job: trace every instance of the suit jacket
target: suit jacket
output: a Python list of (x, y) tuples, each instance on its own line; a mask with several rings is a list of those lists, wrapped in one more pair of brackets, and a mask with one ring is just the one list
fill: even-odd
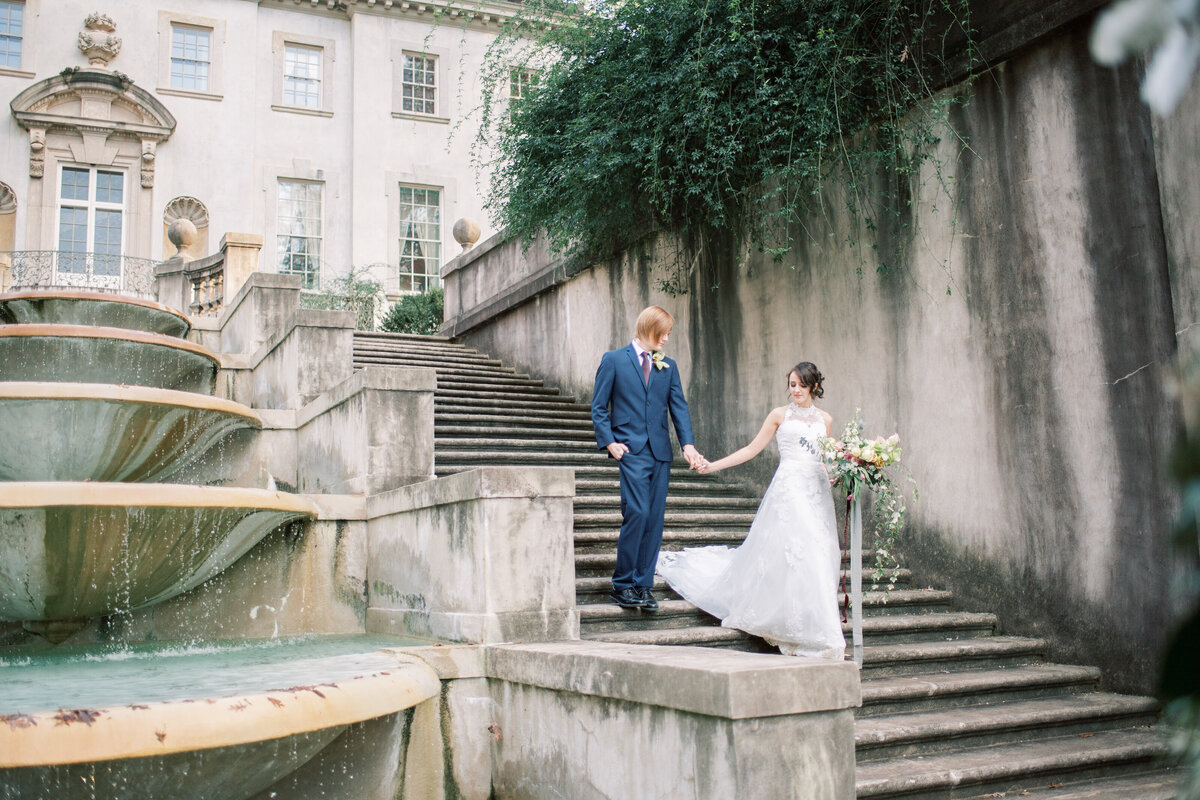
[(654, 458), (659, 461), (670, 461), (673, 457), (668, 429), (668, 414), (673, 423), (680, 446), (694, 444), (689, 413), (676, 363), (671, 358), (663, 358), (666, 368), (651, 366), (649, 384), (645, 383), (636, 351), (631, 343), (623, 348), (605, 353), (597, 370), (592, 399), (591, 412), (597, 444), (601, 450), (614, 442), (624, 443), (635, 455), (648, 445)]

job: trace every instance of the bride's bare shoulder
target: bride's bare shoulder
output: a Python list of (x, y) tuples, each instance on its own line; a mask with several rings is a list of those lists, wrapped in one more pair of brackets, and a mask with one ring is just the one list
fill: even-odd
[(785, 418), (787, 406), (781, 406), (773, 409), (768, 415), (767, 422), (771, 422), (779, 425)]

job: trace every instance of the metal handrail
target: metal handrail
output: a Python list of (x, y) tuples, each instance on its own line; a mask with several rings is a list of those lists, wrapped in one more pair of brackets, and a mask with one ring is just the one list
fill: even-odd
[(156, 297), (154, 268), (157, 263), (150, 259), (114, 254), (57, 250), (15, 250), (0, 252), (0, 265), (7, 266), (10, 272), (11, 289), (90, 289), (150, 299)]

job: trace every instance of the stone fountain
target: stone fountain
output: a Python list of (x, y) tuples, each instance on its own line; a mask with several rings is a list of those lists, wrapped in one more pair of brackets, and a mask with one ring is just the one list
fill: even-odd
[[(157, 303), (96, 293), (36, 291), (0, 295), (0, 623), (8, 623), (0, 654), (0, 797), (252, 797), (311, 759), (351, 725), (408, 709), (438, 692), (438, 678), (425, 664), (389, 649), (404, 642), (382, 637), (340, 636), (229, 640), (125, 641), (112, 633), (138, 611), (178, 598), (224, 572), (274, 531), (299, 531), (320, 513), (311, 498), (274, 490), (266, 474), (233, 467), (250, 454), (263, 427), (262, 415), (242, 404), (213, 396), (221, 357), (186, 337), (189, 318)], [(229, 485), (230, 475), (253, 476), (262, 485)], [(74, 643), (87, 625), (93, 629), (93, 642)]]

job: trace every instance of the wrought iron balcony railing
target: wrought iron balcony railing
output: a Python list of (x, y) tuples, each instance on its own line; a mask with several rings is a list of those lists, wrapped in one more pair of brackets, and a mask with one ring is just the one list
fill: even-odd
[(155, 262), (150, 259), (114, 254), (52, 250), (22, 250), (18, 251), (0, 251), (0, 272), (8, 271), (8, 276), (4, 283), (14, 289), (82, 288), (106, 291), (151, 299), (155, 297)]

